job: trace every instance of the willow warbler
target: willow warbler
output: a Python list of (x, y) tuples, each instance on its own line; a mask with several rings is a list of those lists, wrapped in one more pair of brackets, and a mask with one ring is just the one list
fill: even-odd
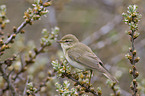
[(64, 53), (64, 55), (68, 62), (74, 67), (78, 68), (82, 70), (91, 70), (91, 72), (95, 70), (97, 70), (104, 74), (106, 77), (110, 79), (114, 82), (118, 82), (118, 80), (112, 76), (104, 66), (102, 62), (94, 53), (88, 46), (80, 42), (79, 41), (74, 35), (70, 34), (64, 36), (60, 39), (62, 40), (57, 41), (60, 43)]

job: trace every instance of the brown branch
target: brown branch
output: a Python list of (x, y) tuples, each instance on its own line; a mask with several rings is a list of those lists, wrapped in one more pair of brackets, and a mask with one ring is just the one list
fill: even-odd
[(42, 83), (41, 83), (35, 92), (36, 93), (38, 93), (41, 89), (43, 87), (48, 86), (45, 84), (49, 81), (47, 80), (46, 80)]
[(10, 89), (12, 94), (12, 96), (16, 96), (17, 94), (17, 93), (14, 86), (11, 81), (10, 77), (11, 76), (6, 74), (6, 71), (3, 67), (2, 69), (2, 65), (0, 65), (0, 72), (1, 72), (3, 77), (7, 83), (8, 84), (8, 88), (5, 89)]
[(36, 48), (37, 52), (36, 50), (34, 56), (30, 57), (29, 56), (29, 60), (25, 60), (24, 64), (25, 63), (25, 65), (23, 65), (21, 69), (20, 70), (13, 79), (14, 80), (16, 80), (20, 74), (24, 72), (25, 71), (25, 67), (33, 63), (34, 63), (34, 59), (41, 53), (42, 53), (44, 49), (47, 45), (48, 44), (45, 44), (41, 46), (38, 50)]
[(4, 94), (5, 92), (6, 91), (10, 88), (7, 86), (5, 87), (7, 88), (2, 89), (0, 95)]
[[(11, 66), (11, 64), (15, 61), (16, 55), (13, 55), (13, 57), (9, 58), (4, 61), (1, 61), (0, 64), (0, 72), (5, 80), (8, 84), (7, 85), (4, 89), (1, 89), (1, 91), (0, 95), (4, 94), (5, 92), (6, 91), (10, 89), (11, 87), (9, 87), (14, 85), (8, 83), (9, 81), (11, 83), (10, 79), (11, 81), (10, 77), (11, 73), (15, 70), (13, 69), (8, 73), (6, 73), (6, 69), (10, 66)], [(5, 65), (5, 69), (4, 66), (3, 65)], [(14, 88), (11, 89), (12, 91), (13, 89)]]
[(26, 88), (29, 81), (28, 77), (25, 85), (25, 87), (23, 93), (23, 95), (21, 96), (25, 96), (26, 92), (26, 89), (28, 88)]
[(42, 87), (46, 87), (47, 85), (46, 84), (50, 79), (51, 81), (51, 77), (54, 77), (56, 72), (54, 72), (54, 71), (50, 73), (48, 70), (48, 77), (46, 77), (44, 81), (42, 82), (44, 83), (40, 83), (40, 84), (36, 91), (34, 92), (37, 93), (41, 90)]
[(118, 95), (117, 90), (115, 88), (116, 83), (113, 83), (112, 87), (111, 85), (111, 88), (114, 94), (113, 96), (121, 96), (119, 95), (121, 94)]
[(88, 87), (84, 84), (82, 84), (76, 79), (72, 76), (73, 75), (68, 73), (64, 72), (66, 73), (62, 73), (62, 75), (68, 78), (69, 79), (70, 79), (75, 82), (82, 87), (86, 88), (85, 89), (85, 92), (89, 92), (93, 94), (95, 96), (99, 96), (95, 91), (90, 89), (90, 87)]
[(16, 32), (15, 32), (12, 34), (10, 36), (4, 43), (6, 45), (12, 41), (13, 39), (13, 35), (16, 34), (20, 33), (20, 31), (29, 23), (25, 21), (23, 22), (22, 22), (20, 26), (17, 28)]
[(121, 14), (125, 17), (124, 20), (125, 23), (128, 24), (128, 25), (130, 29), (128, 32), (128, 35), (130, 35), (131, 47), (130, 49), (129, 47), (130, 54), (128, 54), (125, 56), (129, 59), (131, 66), (132, 64), (132, 69), (129, 70), (129, 72), (132, 76), (133, 77), (132, 84), (130, 86), (131, 90), (133, 91), (132, 96), (137, 96), (138, 94), (137, 95), (138, 90), (137, 86), (138, 84), (136, 80), (136, 79), (139, 75), (139, 72), (137, 70), (135, 64), (141, 59), (138, 57), (136, 57), (136, 53), (137, 53), (135, 49), (134, 41), (139, 35), (138, 31), (137, 33), (138, 29), (138, 21), (140, 21), (141, 16), (142, 15), (137, 12), (137, 7), (138, 9), (137, 5), (129, 5), (127, 13), (125, 13)]
[(131, 40), (132, 44), (132, 52), (131, 51), (132, 59), (132, 64), (131, 62), (132, 66), (133, 70), (132, 68), (133, 72), (132, 71), (133, 80), (133, 89), (132, 89), (134, 93), (133, 92), (133, 96), (136, 96), (137, 94), (137, 89), (138, 91), (137, 86), (136, 77), (137, 77), (136, 73), (137, 73), (135, 65), (135, 55), (133, 53), (135, 51), (134, 40), (134, 32), (136, 31), (132, 30)]
[[(16, 29), (15, 27), (13, 30), (13, 32), (9, 37), (2, 45), (7, 45), (12, 42), (13, 42), (13, 39), (15, 39), (16, 35), (21, 32), (24, 27), (28, 24), (32, 25), (32, 21), (39, 20), (38, 18), (44, 14), (41, 14), (41, 13), (45, 7), (49, 7), (51, 5), (50, 2), (44, 2), (43, 4), (42, 0), (40, 5), (44, 6), (43, 7), (42, 9), (37, 12), (36, 10), (32, 12), (35, 14), (33, 16), (29, 16), (29, 13), (26, 12), (24, 16), (24, 20), (25, 18), (24, 22), (22, 22), (20, 26)], [(5, 46), (1, 46), (0, 49), (1, 54), (0, 52), (0, 56), (1, 55), (4, 53), (2, 52), (1, 51), (3, 51), (7, 48), (1, 48)], [(36, 19), (35, 15), (39, 15), (38, 16)]]

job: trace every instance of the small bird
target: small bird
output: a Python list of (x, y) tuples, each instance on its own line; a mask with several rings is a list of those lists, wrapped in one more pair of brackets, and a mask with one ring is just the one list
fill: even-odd
[(64, 55), (68, 62), (74, 67), (78, 68), (82, 70), (90, 70), (91, 73), (90, 78), (91, 80), (92, 71), (97, 70), (104, 74), (106, 77), (110, 79), (114, 82), (118, 82), (118, 80), (112, 76), (109, 72), (104, 66), (102, 62), (88, 46), (80, 42), (79, 41), (74, 35), (70, 34), (63, 36), (58, 42), (60, 43), (64, 53)]

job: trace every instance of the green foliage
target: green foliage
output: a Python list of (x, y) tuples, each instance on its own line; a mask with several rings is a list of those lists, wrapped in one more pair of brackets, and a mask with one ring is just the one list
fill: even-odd
[(71, 88), (70, 90), (70, 85), (69, 81), (65, 80), (63, 83), (63, 85), (62, 85), (58, 83), (54, 84), (56, 85), (56, 89), (58, 90), (55, 90), (59, 92), (61, 96), (78, 96), (77, 90), (75, 88)]
[(10, 22), (6, 15), (6, 6), (5, 5), (1, 5), (0, 8), (0, 26), (3, 30), (5, 26), (5, 24), (6, 24)]
[(106, 83), (112, 90), (114, 92), (109, 95), (114, 96), (120, 96), (121, 91), (120, 93), (120, 87), (116, 85), (117, 84), (111, 81), (112, 80), (107, 79)]
[(46, 42), (46, 45), (50, 45), (52, 43), (57, 40), (59, 29), (60, 28), (56, 27), (51, 29), (51, 33), (49, 33), (47, 29), (43, 29), (42, 31), (43, 37), (42, 37), (40, 42), (42, 43), (40, 44), (45, 44)]
[(36, 91), (37, 90), (34, 86), (32, 82), (29, 82), (26, 87), (27, 87), (26, 93), (28, 94), (26, 95), (34, 95), (34, 94)]
[[(34, 4), (32, 4), (33, 8), (29, 8), (25, 11), (24, 16), (25, 21), (31, 25), (32, 23), (32, 21), (39, 20), (41, 19), (39, 18), (43, 15), (47, 14), (48, 12), (48, 11), (42, 3), (42, 1), (40, 0), (35, 0)], [(50, 5), (49, 4), (49, 6), (50, 6)], [(47, 5), (47, 7), (48, 7), (48, 6)]]
[(136, 5), (129, 5), (127, 13), (122, 13), (122, 16), (124, 16), (124, 21), (126, 25), (127, 23), (130, 27), (130, 30), (134, 30), (134, 31), (138, 30), (137, 22), (138, 23), (139, 22), (142, 15), (141, 14), (140, 15), (138, 11), (137, 13), (137, 10), (138, 6)]
[[(29, 42), (28, 45), (22, 44), (24, 41), (19, 39), (18, 33), (24, 33), (23, 28), (28, 24), (32, 25), (35, 20), (41, 20), (41, 16), (45, 16), (49, 12), (46, 7), (50, 6), (51, 4), (50, 0), (46, 0), (46, 2), (42, 2), (42, 0), (34, 0), (32, 7), (27, 9), (24, 13), (24, 20), (18, 28), (16, 27), (13, 28), (13, 33), (9, 34), (4, 37), (3, 32), (6, 24), (10, 22), (6, 15), (6, 6), (1, 4), (0, 9), (0, 57), (2, 57), (2, 54), (7, 54), (4, 50), (11, 48), (10, 44), (14, 43), (13, 45), (19, 49), (14, 52), (18, 55), (14, 55), (11, 57), (6, 57), (6, 59), (0, 59), (0, 96), (6, 95), (17, 96), (21, 95), (26, 96), (24, 95), (31, 96), (37, 96), (37, 94), (42, 95), (43, 93), (48, 96), (50, 96), (49, 93), (53, 88), (53, 95), (57, 93), (54, 92), (55, 89), (54, 84), (56, 87), (56, 91), (62, 96), (90, 96), (89, 92), (95, 96), (102, 96), (102, 91), (101, 87), (97, 87), (89, 83), (90, 75), (89, 71), (80, 72), (76, 69), (71, 68), (65, 58), (61, 57), (57, 60), (53, 61), (54, 59), (50, 55), (45, 57), (42, 56), (41, 53), (48, 52), (44, 49), (56, 42), (59, 32), (59, 27), (50, 28), (50, 33), (47, 28), (42, 29), (42, 36), (40, 40), (40, 47), (38, 48), (36, 47), (35, 42)], [(129, 5), (127, 13), (121, 13), (124, 17), (124, 22), (128, 25), (130, 30), (126, 33), (131, 37), (132, 46), (134, 46), (134, 40), (139, 36), (138, 27), (138, 22), (140, 21), (141, 15), (137, 10), (137, 5)], [(129, 71), (133, 78), (131, 85), (131, 90), (133, 90), (134, 94), (138, 93), (143, 94), (145, 93), (145, 79), (141, 80), (141, 83), (138, 83), (138, 79), (136, 80), (139, 74), (135, 65), (141, 58), (136, 56), (137, 52), (134, 47), (129, 48), (129, 52), (126, 56), (129, 60), (133, 68), (129, 70)], [(121, 92), (120, 91), (120, 87), (116, 84), (107, 79), (106, 83), (113, 91), (112, 96), (120, 96)], [(116, 74), (119, 78), (123, 76), (121, 71), (116, 71)], [(56, 82), (60, 78), (63, 80), (63, 84)], [(31, 77), (32, 80), (30, 82), (26, 81), (27, 77)], [(66, 77), (65, 79), (70, 79), (73, 83), (72, 84), (67, 80), (62, 79), (62, 78)], [(53, 69), (51, 69), (52, 67), (47, 65), (51, 62)], [(103, 28), (111, 27), (107, 25), (108, 26)], [(56, 59), (56, 53), (54, 58)], [(22, 37), (25, 35), (21, 35)], [(49, 55), (49, 50), (48, 53)]]
[(64, 59), (60, 59), (63, 61), (60, 63), (59, 64), (58, 60), (52, 61), (52, 63), (51, 63), (53, 67), (53, 69), (58, 73), (56, 74), (60, 77), (64, 75), (62, 74), (66, 72), (69, 73), (71, 69), (69, 65), (68, 67), (68, 62)]
[(132, 82), (130, 86), (131, 90), (133, 91), (132, 96), (137, 96), (140, 95), (136, 92), (138, 92), (138, 83), (136, 79), (139, 75), (139, 72), (137, 70), (136, 66), (135, 66), (138, 62), (140, 59), (141, 58), (136, 56), (137, 52), (137, 50), (135, 48), (134, 42), (137, 37), (139, 36), (139, 32), (137, 32), (138, 30), (138, 21), (139, 21), (141, 17), (141, 13), (140, 15), (138, 11), (137, 13), (137, 7), (138, 9), (137, 5), (129, 5), (127, 13), (123, 13), (122, 15), (124, 16), (124, 22), (129, 26), (130, 30), (127, 32), (130, 37), (131, 45), (131, 47), (129, 49), (129, 53), (128, 53), (125, 55), (130, 62), (131, 66), (132, 64), (132, 69), (129, 70), (129, 72), (132, 76), (133, 77)]

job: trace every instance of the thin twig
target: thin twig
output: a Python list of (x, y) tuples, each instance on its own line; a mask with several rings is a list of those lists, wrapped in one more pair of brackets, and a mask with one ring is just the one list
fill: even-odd
[(90, 87), (85, 86), (87, 85), (82, 84), (77, 80), (73, 77), (72, 76), (72, 75), (65, 72), (66, 73), (63, 73), (64, 76), (72, 80), (82, 87), (84, 87), (86, 92), (90, 92), (91, 93), (95, 96), (99, 96), (96, 92), (91, 90)]
[(21, 96), (25, 96), (26, 92), (26, 88), (29, 81), (29, 79), (28, 77), (25, 85), (25, 87), (23, 93), (23, 95)]
[(1, 64), (0, 67), (0, 72), (1, 72), (3, 77), (7, 83), (8, 84), (8, 88), (6, 89), (10, 89), (12, 94), (12, 96), (16, 96), (17, 92), (16, 92), (15, 88), (10, 79), (10, 75), (7, 75), (4, 68), (3, 69)]
[[(133, 35), (134, 37), (134, 32), (136, 31), (132, 30), (131, 40), (132, 44), (132, 49), (133, 53), (135, 49), (134, 43), (134, 39)], [(136, 96), (137, 94), (137, 83), (133, 83), (133, 88), (134, 86), (133, 90), (134, 94), (133, 92), (133, 96)], [(135, 66), (135, 56), (132, 52), (131, 56), (132, 54), (132, 65)], [(137, 69), (133, 68), (133, 74), (132, 72), (133, 78), (134, 79), (136, 79), (136, 70)]]
[(25, 20), (24, 22), (22, 22), (20, 26), (17, 28), (16, 32), (10, 35), (10, 37), (3, 43), (6, 45), (12, 41), (13, 39), (13, 34), (17, 34), (21, 32), (20, 31), (28, 24)]
[(26, 64), (24, 65), (23, 66), (13, 79), (14, 80), (16, 80), (19, 75), (24, 72), (25, 65), (26, 66), (27, 66), (33, 62), (33, 61), (36, 57), (37, 56), (42, 52), (43, 52), (43, 49), (48, 45), (46, 44), (45, 44), (39, 48), (37, 52), (38, 53), (34, 53), (36, 54), (32, 57), (30, 58), (29, 59), (27, 62), (23, 62)]
[(111, 88), (114, 94), (114, 96), (118, 96), (117, 93), (116, 89), (115, 88), (116, 83), (113, 83), (112, 87), (111, 85)]

